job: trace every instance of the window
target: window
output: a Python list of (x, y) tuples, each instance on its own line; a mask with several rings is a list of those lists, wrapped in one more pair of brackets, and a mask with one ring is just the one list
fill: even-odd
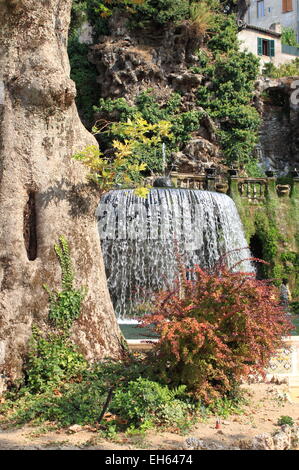
[(275, 41), (273, 40), (269, 40), (261, 38), (258, 38), (258, 55), (262, 56), (262, 55), (270, 57), (274, 57), (275, 55)]
[(257, 16), (258, 18), (261, 17), (265, 16), (265, 9), (264, 0), (258, 0), (257, 5)]
[(293, 4), (292, 0), (282, 0), (282, 12), (284, 13), (288, 12), (293, 11), (293, 7), (292, 2)]

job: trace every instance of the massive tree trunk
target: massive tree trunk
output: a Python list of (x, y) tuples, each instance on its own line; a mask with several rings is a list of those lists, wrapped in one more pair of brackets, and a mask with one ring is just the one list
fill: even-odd
[(75, 151), (95, 142), (92, 136), (82, 126), (74, 103), (75, 87), (69, 76), (69, 63), (66, 49), (71, 0), (0, 0), (0, 226), (0, 385), (19, 376), (32, 324), (45, 325), (48, 311), (48, 296), (42, 286), (45, 282), (49, 287), (60, 288), (61, 270), (53, 248), (61, 234), (69, 240), (78, 286), (85, 285), (88, 290), (81, 317), (73, 328), (73, 338), (88, 359), (93, 360), (107, 356), (119, 357), (121, 353), (120, 335), (107, 288), (94, 212), (99, 198), (99, 194), (85, 183), (85, 171), (80, 164), (70, 158)]

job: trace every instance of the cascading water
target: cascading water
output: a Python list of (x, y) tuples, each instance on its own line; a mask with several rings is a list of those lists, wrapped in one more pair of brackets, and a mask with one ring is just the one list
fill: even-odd
[[(178, 264), (178, 257), (185, 266), (191, 267), (197, 264), (204, 268), (211, 269), (222, 255), (228, 254), (225, 259), (228, 266), (232, 267), (243, 259), (251, 256), (245, 239), (241, 222), (235, 205), (232, 199), (224, 194), (205, 191), (178, 189), (152, 189), (146, 199), (136, 196), (133, 190), (115, 190), (108, 193), (102, 198), (97, 210), (98, 223), (109, 289), (118, 319), (131, 318), (137, 315), (138, 304), (146, 306), (152, 293), (164, 287), (170, 286), (177, 276)], [(251, 272), (255, 269), (249, 261), (243, 261), (234, 270)]]

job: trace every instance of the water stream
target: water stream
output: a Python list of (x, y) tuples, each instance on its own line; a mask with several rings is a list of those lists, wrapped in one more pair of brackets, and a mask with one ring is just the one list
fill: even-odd
[[(180, 189), (160, 189), (152, 189), (146, 199), (137, 197), (132, 190), (117, 190), (111, 191), (103, 196), (97, 209), (98, 224), (110, 294), (118, 319), (124, 321), (139, 315), (149, 302), (152, 293), (164, 287), (170, 287), (177, 276), (178, 258), (189, 268), (197, 264), (206, 269), (211, 269), (223, 254), (229, 253), (225, 258), (228, 266), (232, 267), (242, 259), (250, 257), (249, 249), (243, 249), (247, 246), (241, 222), (235, 205), (232, 199), (224, 194), (205, 191)], [(240, 271), (252, 272), (254, 268), (249, 261), (244, 261), (233, 269)]]

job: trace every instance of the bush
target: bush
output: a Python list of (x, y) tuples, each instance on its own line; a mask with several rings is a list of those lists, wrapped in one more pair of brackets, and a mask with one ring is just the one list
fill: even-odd
[(258, 113), (252, 105), (252, 94), (254, 87), (254, 82), (258, 74), (259, 60), (250, 53), (236, 51), (233, 42), (232, 47), (226, 55), (222, 55), (216, 54), (214, 61), (207, 65), (203, 71), (207, 82), (212, 82), (212, 87), (200, 86), (197, 92), (198, 99), (197, 104), (203, 107), (213, 120), (217, 121), (219, 129), (218, 133), (226, 164), (230, 165), (234, 163), (245, 164), (253, 160), (252, 155), (257, 142), (257, 133), (260, 123), (260, 118)]
[(58, 386), (64, 382), (76, 377), (86, 368), (87, 364), (83, 356), (78, 351), (76, 347), (68, 338), (54, 334), (49, 334), (46, 339), (42, 335), (36, 328), (33, 328), (33, 334), (30, 343), (30, 347), (25, 369), (26, 379), (26, 387), (33, 393), (40, 393)]
[[(219, 267), (211, 274), (197, 267), (190, 272), (183, 270), (181, 279), (172, 291), (167, 291), (157, 294), (154, 312), (142, 318), (142, 324), (146, 326), (150, 325), (161, 338), (155, 346), (151, 361), (156, 367), (156, 372), (161, 380), (172, 386), (186, 385), (188, 392), (198, 399), (203, 399), (207, 404), (217, 398), (232, 395), (238, 388), (242, 377), (252, 374), (263, 374), (271, 357), (277, 348), (281, 346), (281, 338), (293, 328), (279, 304), (279, 290), (268, 282), (256, 280), (246, 273), (233, 273), (224, 267)], [(187, 280), (187, 275), (192, 276), (192, 280)]]
[[(156, 426), (183, 431), (188, 430), (193, 423), (196, 409), (185, 392), (184, 385), (172, 391), (166, 386), (149, 379), (139, 377), (146, 374), (146, 364), (136, 359), (125, 362), (108, 362), (90, 365), (86, 364), (79, 375), (61, 383), (57, 383), (55, 389), (47, 387), (38, 387), (39, 393), (35, 394), (33, 389), (23, 388), (17, 392), (7, 394), (5, 403), (0, 405), (0, 409), (3, 418), (8, 412), (8, 422), (16, 424), (23, 424), (27, 422), (34, 424), (50, 421), (60, 427), (66, 427), (74, 424), (85, 425), (98, 425), (106, 437), (110, 437), (112, 428), (116, 432), (127, 430), (131, 432), (135, 430), (145, 431)], [(114, 395), (106, 410), (107, 414), (100, 420), (110, 389), (114, 389)], [(46, 372), (36, 369), (43, 377)], [(74, 369), (73, 373), (79, 372)]]
[(291, 305), (291, 309), (293, 313), (299, 315), (299, 301), (293, 301), (295, 302), (291, 302), (290, 307)]
[(291, 28), (284, 27), (282, 30), (281, 43), (287, 45), (295, 47), (299, 47), (299, 45), (297, 41), (296, 34), (295, 30)]
[(167, 386), (160, 385), (159, 383), (140, 377), (137, 380), (129, 382), (128, 386), (116, 391), (110, 409), (127, 421), (128, 425), (132, 425), (137, 428), (153, 427), (155, 425), (160, 425), (176, 427), (186, 426), (188, 423), (188, 416), (191, 406), (178, 398), (185, 393), (185, 386), (181, 386), (171, 391)]
[(292, 62), (285, 64), (283, 64), (277, 67), (274, 64), (270, 63), (265, 64), (264, 68), (263, 69), (263, 75), (267, 77), (275, 78), (288, 77), (297, 77), (299, 74), (299, 58), (295, 58)]
[[(98, 118), (104, 122), (112, 123), (107, 131), (101, 133), (99, 137), (103, 146), (111, 149), (115, 140), (123, 142), (133, 137), (136, 142), (136, 138), (130, 130), (130, 136), (124, 133), (124, 129), (128, 127), (128, 122), (132, 122), (135, 129), (137, 130), (140, 119), (145, 121), (146, 129), (145, 137), (150, 137), (154, 130), (158, 138), (152, 139), (151, 140), (142, 138), (142, 142), (137, 145), (134, 153), (134, 157), (145, 163), (149, 171), (154, 172), (163, 172), (162, 142), (166, 143), (166, 156), (169, 162), (171, 153), (182, 148), (187, 141), (191, 139), (192, 132), (199, 128), (204, 113), (200, 110), (194, 110), (185, 112), (181, 112), (181, 105), (182, 97), (177, 93), (173, 93), (165, 104), (159, 103), (155, 94), (148, 90), (138, 95), (134, 106), (130, 106), (124, 98), (116, 99), (100, 99), (99, 106), (94, 108), (98, 115)], [(155, 130), (160, 128), (162, 124), (168, 126), (170, 132), (158, 135)]]
[(294, 421), (292, 417), (288, 416), (281, 416), (278, 420), (277, 424), (280, 426), (287, 425), (292, 426), (294, 425)]
[(97, 102), (100, 91), (99, 85), (96, 80), (97, 78), (97, 73), (95, 65), (91, 64), (88, 59), (89, 46), (85, 44), (80, 44), (76, 35), (74, 34), (70, 38), (68, 44), (68, 52), (70, 60), (71, 72), (71, 78), (75, 81), (77, 91), (76, 102), (80, 116), (86, 126), (90, 127), (93, 119), (93, 113), (92, 108)]

